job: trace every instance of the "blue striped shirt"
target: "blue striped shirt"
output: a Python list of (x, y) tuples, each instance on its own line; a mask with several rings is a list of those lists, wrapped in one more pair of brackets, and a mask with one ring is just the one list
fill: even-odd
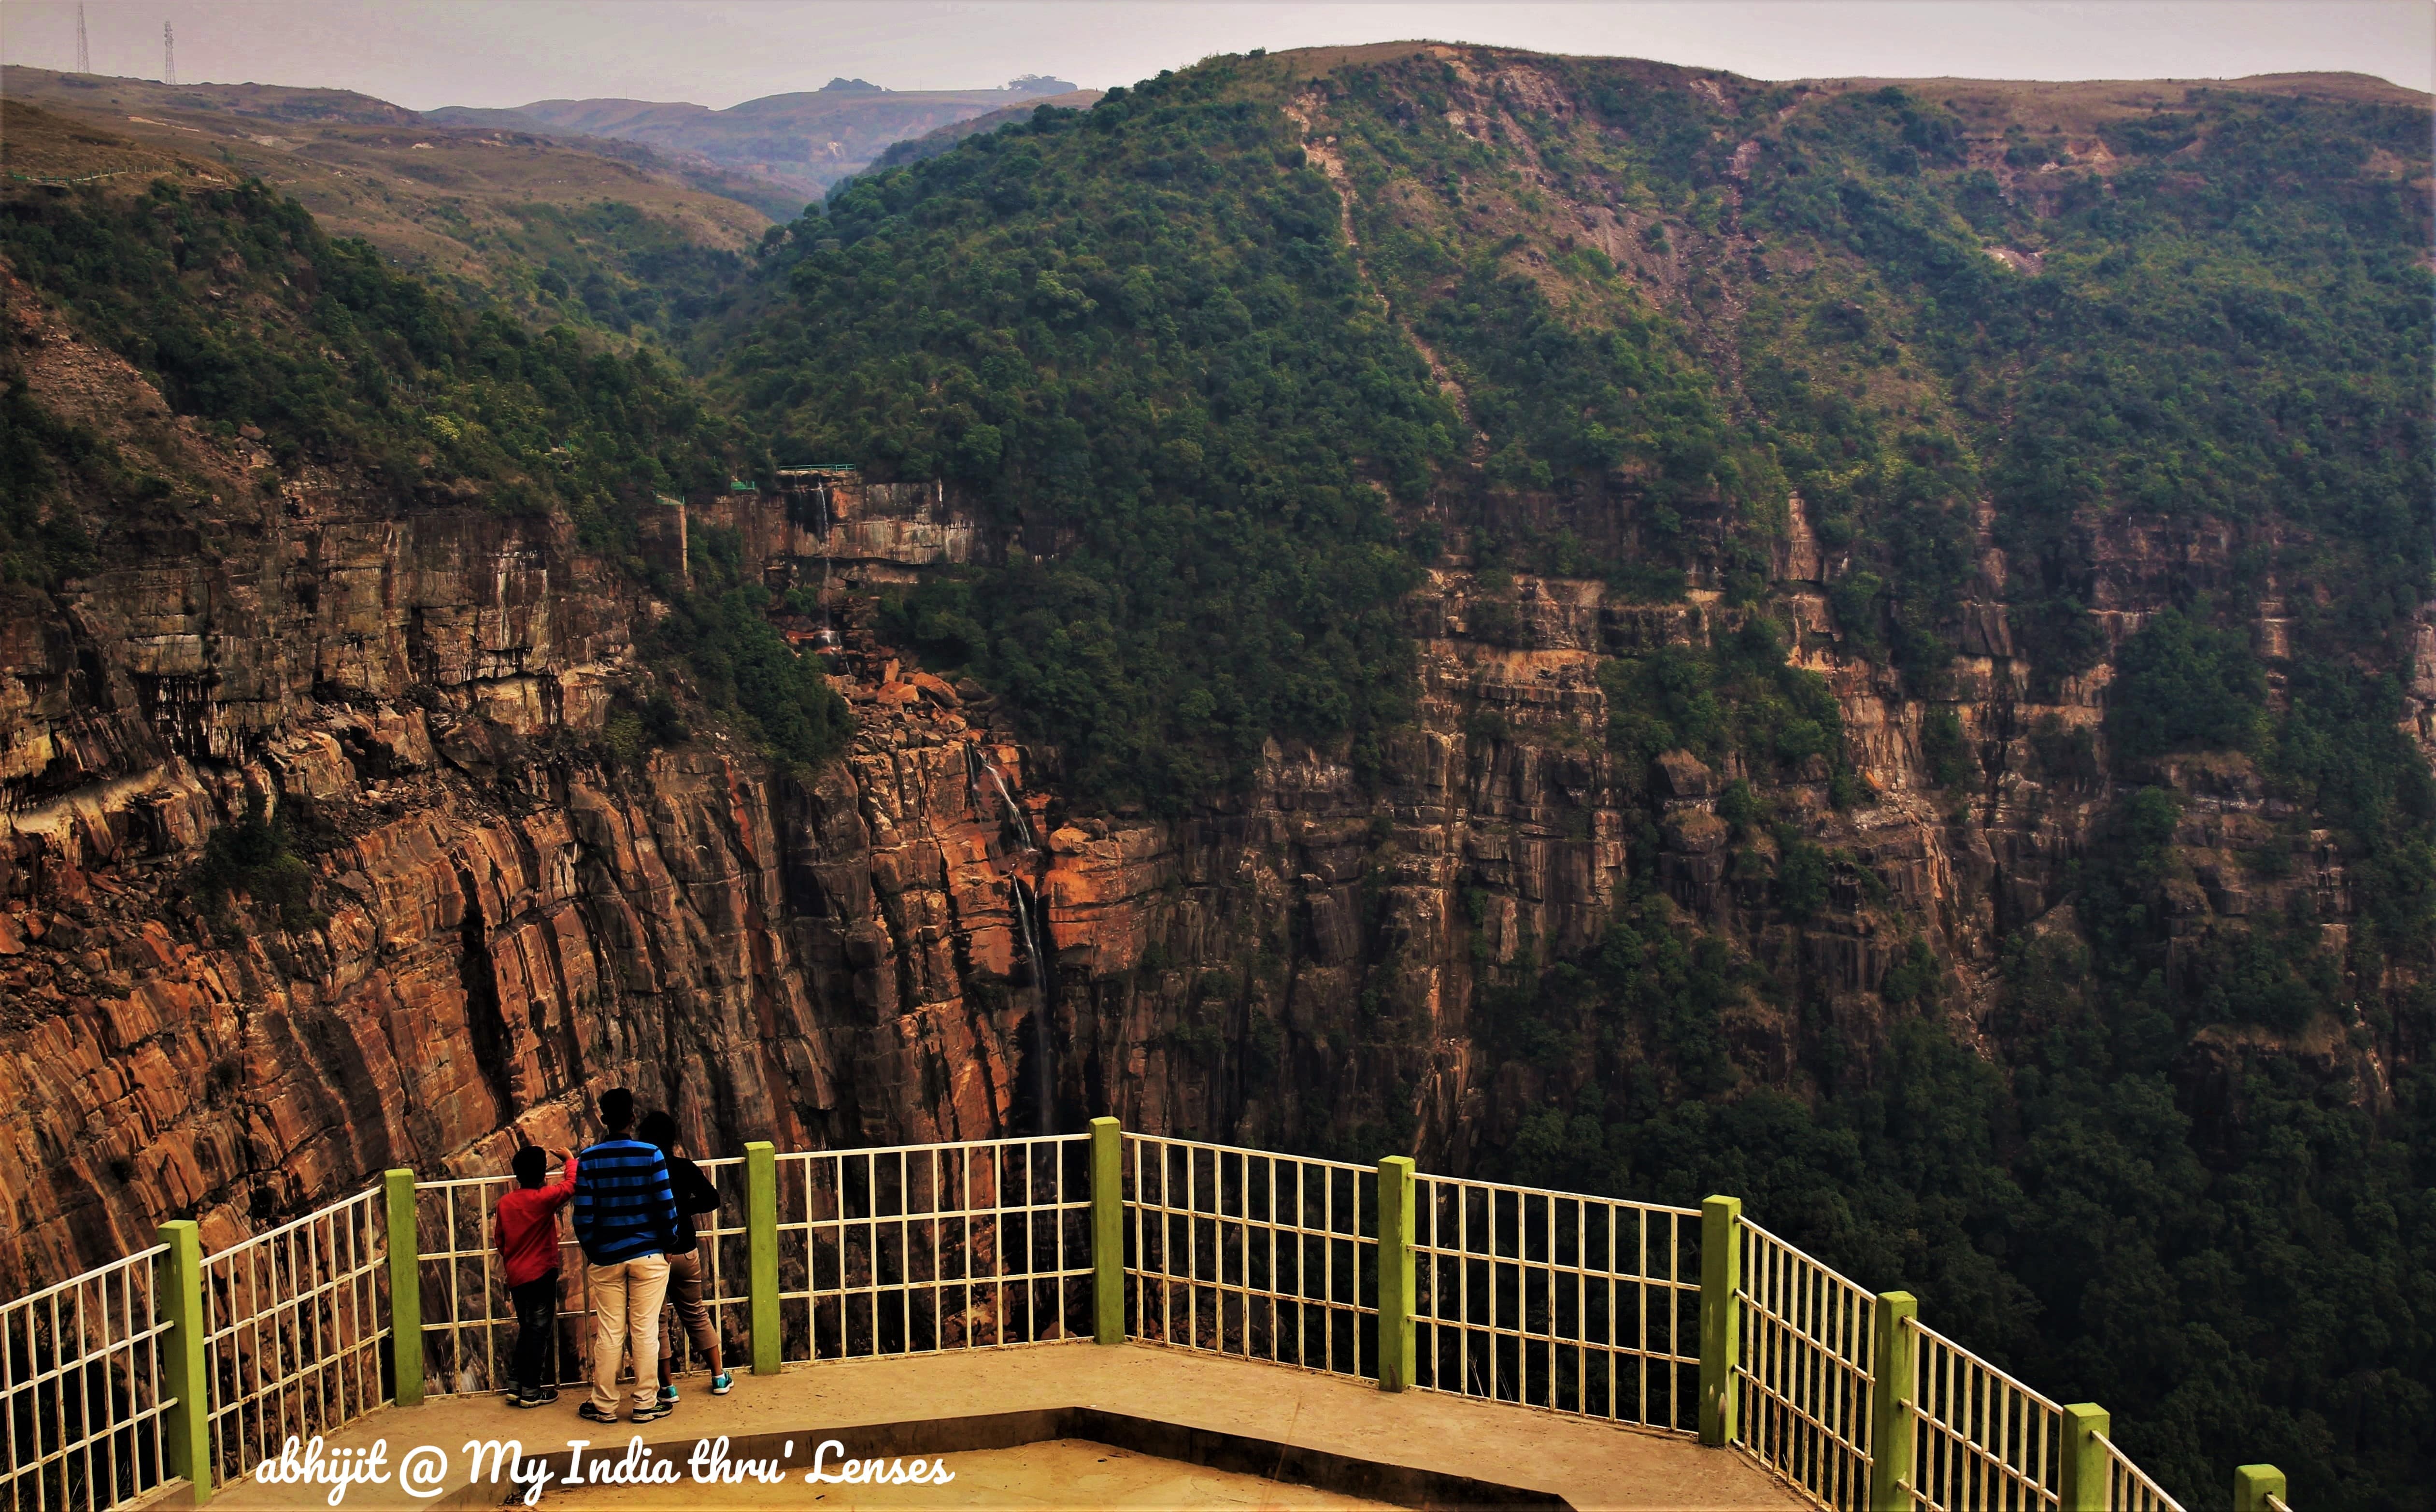
[(628, 1138), (611, 1138), (580, 1152), (573, 1204), (575, 1234), (589, 1262), (606, 1264), (670, 1251), (680, 1221), (663, 1152), (653, 1145)]

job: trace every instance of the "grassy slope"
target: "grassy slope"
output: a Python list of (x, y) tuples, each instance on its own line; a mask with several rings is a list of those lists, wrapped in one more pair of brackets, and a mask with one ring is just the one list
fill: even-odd
[[(480, 129), (428, 127), (400, 108), (360, 95), (257, 86), (169, 86), (140, 79), (102, 79), (10, 66), (5, 82), (9, 97), (75, 120), (93, 132), (202, 161), (228, 178), (258, 177), (308, 208), (332, 235), (364, 237), (397, 264), (461, 292), (478, 291), (539, 322), (566, 318), (610, 326), (672, 324), (672, 303), (723, 287), (770, 222), (761, 209), (727, 196), (753, 190), (717, 173), (686, 169), (629, 143), (582, 144)], [(52, 174), (91, 155), (55, 131), (26, 141), (13, 128), (8, 147), (11, 172)], [(596, 273), (603, 282), (586, 302), (584, 281)]]

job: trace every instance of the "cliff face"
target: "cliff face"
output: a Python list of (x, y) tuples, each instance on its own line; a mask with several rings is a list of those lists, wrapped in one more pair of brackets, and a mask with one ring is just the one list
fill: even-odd
[[(404, 1162), (425, 1171), (492, 1169), (519, 1137), (559, 1145), (580, 1138), (583, 1095), (618, 1083), (681, 1104), (703, 1148), (760, 1135), (795, 1144), (983, 1137), (1007, 1126), (1026, 1005), (1006, 989), (1018, 928), (995, 848), (1003, 805), (978, 801), (970, 729), (944, 683), (870, 679), (864, 733), (844, 761), (796, 779), (716, 735), (622, 763), (597, 741), (653, 609), (548, 521), (379, 496), (352, 478), (314, 472), (265, 493), (250, 443), (215, 441), (175, 417), (130, 368), (77, 341), (10, 289), (31, 389), (57, 412), (171, 462), (198, 487), (130, 550), (56, 597), (13, 590), (0, 732), (9, 808), (0, 864), (0, 957), (13, 1117), (0, 1161), (9, 1286), (60, 1275), (140, 1243), (160, 1217), (199, 1214), (213, 1245)], [(312, 877), (308, 912), (199, 895), (194, 875), (210, 838), (253, 810), (285, 819)], [(991, 765), (1019, 782), (1021, 754), (991, 750)]]
[[(771, 587), (816, 591), (844, 628), (837, 664), (863, 726), (847, 756), (813, 773), (786, 773), (715, 730), (639, 757), (608, 737), (659, 606), (548, 519), (497, 514), (477, 498), (402, 498), (329, 471), (268, 472), (262, 448), (178, 419), (132, 368), (78, 341), (9, 281), (7, 310), (36, 396), (185, 480), (65, 589), (0, 588), (0, 1017), (12, 1116), (0, 1150), (0, 1290), (140, 1245), (162, 1216), (200, 1215), (209, 1244), (358, 1186), (382, 1168), (497, 1170), (516, 1139), (577, 1140), (589, 1093), (619, 1083), (680, 1106), (696, 1149), (973, 1138), (1072, 1126), (1104, 1110), (1138, 1128), (1465, 1168), (1567, 1086), (1563, 1070), (1500, 1054), (1492, 984), (1592, 947), (1639, 876), (1774, 983), (1728, 1009), (1722, 1028), (1747, 1075), (1801, 1092), (1831, 1034), (1867, 1078), (1889, 1023), (1886, 976), (1922, 942), (1945, 981), (1938, 1011), (1986, 1043), (2005, 939), (2072, 931), (2069, 870), (2119, 796), (2102, 735), (2112, 661), (2047, 687), (2014, 641), (2014, 571), (1982, 506), (1949, 697), (1973, 774), (1940, 787), (1923, 747), (1932, 713), (1836, 619), (1827, 589), (1853, 567), (1797, 502), (1770, 543), (1761, 602), (1792, 623), (1795, 660), (1827, 679), (1863, 793), (1836, 808), (1824, 760), (1759, 773), (1669, 753), (1648, 772), (1610, 753), (1604, 659), (1711, 640), (1741, 624), (1719, 560), (1698, 560), (1682, 600), (1638, 601), (1597, 581), (1482, 568), (1470, 532), (1566, 530), (1603, 547), (1628, 546), (1638, 501), (1599, 492), (1488, 494), (1404, 610), (1418, 645), (1418, 714), (1363, 776), (1333, 754), (1273, 746), (1250, 787), (1174, 818), (1068, 813), (1054, 749), (1027, 749), (977, 687), (943, 683), (877, 637), (873, 593), (1018, 545), (930, 482), (722, 497), (667, 512), (650, 547), (682, 572), (695, 531), (726, 528)], [(2153, 774), (2183, 796), (2164, 969), (2219, 921), (2307, 909), (2343, 970), (2356, 897), (2332, 832), (2307, 826), (2239, 756), (2178, 757)], [(2110, 646), (2190, 592), (2222, 588), (2280, 527), (2112, 513), (2064, 544)], [(213, 835), (279, 814), (311, 882), (300, 908), (199, 887)], [(1718, 801), (1737, 777), (1831, 860), (1824, 906), (1799, 923), (1769, 903), (1774, 836), (1735, 834)], [(1681, 260), (1609, 212), (1599, 244), (1696, 329), (1710, 316), (1666, 283)], [(2296, 1047), (2382, 1102), (2394, 1068), (2323, 1021)], [(2421, 609), (2407, 724), (2436, 754), (2436, 613)], [(2284, 648), (2284, 605), (2267, 591), (2251, 632), (2266, 656)], [(1053, 527), (1018, 544), (1056, 555)]]
[[(586, 1094), (619, 1083), (680, 1104), (696, 1146), (918, 1141), (1067, 1127), (1104, 1109), (1140, 1128), (1370, 1155), (1402, 1147), (1457, 1170), (1556, 1088), (1482, 1053), (1486, 970), (1577, 954), (1596, 942), (1637, 864), (1695, 921), (1727, 935), (1866, 1054), (1886, 1021), (1876, 989), (1915, 935), (1948, 965), (1955, 1014), (1984, 1015), (1998, 934), (2052, 918), (2066, 865), (2108, 795), (2101, 765), (2059, 773), (2038, 742), (2099, 721), (2105, 665), (2041, 704), (2005, 641), (2003, 555), (1988, 545), (1960, 715), (1985, 776), (1967, 792), (1933, 791), (1922, 774), (1922, 713), (1880, 669), (1840, 653), (1803, 513), (1777, 551), (1777, 592), (1807, 634), (1797, 656), (1830, 679), (1873, 801), (1839, 813), (1818, 780), (1783, 783), (1670, 757), (1648, 792), (1606, 750), (1602, 655), (1704, 639), (1738, 617), (1703, 587), (1679, 603), (1626, 602), (1593, 581), (1477, 575), (1455, 554), (1414, 599), (1422, 718), (1389, 742), (1373, 784), (1311, 751), (1275, 750), (1250, 791), (1177, 820), (1069, 818), (1054, 792), (1054, 758), (994, 729), (988, 702), (913, 669), (871, 634), (868, 589), (990, 545), (942, 491), (842, 487), (808, 525), (802, 501), (742, 495), (692, 509), (688, 525), (734, 528), (774, 588), (828, 582), (861, 731), (844, 759), (792, 776), (717, 734), (623, 761), (600, 739), (655, 608), (547, 521), (406, 504), (324, 473), (263, 493), (247, 443), (211, 441), (172, 419), (132, 371), (76, 342), (18, 303), (45, 401), (177, 456), (210, 485), (142, 545), (55, 598), (16, 590), (0, 737), (9, 794), (0, 941), (15, 1118), (0, 1164), (13, 1286), (136, 1245), (159, 1217), (200, 1213), (210, 1243), (358, 1185), (389, 1164), (459, 1173), (497, 1168), (516, 1139), (578, 1140)], [(2196, 885), (2169, 900), (2185, 924), (2281, 907), (2230, 860), (2271, 837), (2275, 806), (2238, 757), (2179, 769)], [(1731, 876), (1718, 792), (1745, 775), (1838, 859), (1828, 908), (1799, 927), (1765, 908), (1766, 885)], [(313, 877), (309, 915), (198, 896), (193, 874), (211, 835), (254, 808), (286, 815)], [(2227, 536), (2128, 525), (2090, 542), (2118, 632), (2167, 599), (2164, 580), (2222, 560)], [(1755, 999), (1727, 1019), (1739, 1061), (1799, 1086), (1796, 1016)], [(2323, 834), (2271, 892), (2307, 889), (2336, 938), (2352, 903)]]

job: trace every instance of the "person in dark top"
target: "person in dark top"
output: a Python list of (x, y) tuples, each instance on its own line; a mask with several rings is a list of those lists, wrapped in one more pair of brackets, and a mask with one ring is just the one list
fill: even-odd
[(635, 1369), (633, 1422), (645, 1424), (666, 1415), (669, 1409), (657, 1400), (652, 1379), (658, 1352), (659, 1317), (668, 1282), (668, 1254), (674, 1248), (681, 1224), (662, 1151), (627, 1137), (635, 1119), (634, 1096), (622, 1087), (601, 1095), (598, 1111), (608, 1137), (579, 1154), (573, 1207), (575, 1234), (587, 1259), (586, 1281), (595, 1313), (592, 1394), (578, 1415), (592, 1422), (616, 1422), (620, 1353), (631, 1352)]
[[(721, 1203), (715, 1185), (693, 1162), (675, 1154), (679, 1127), (670, 1112), (655, 1111), (643, 1117), (637, 1137), (660, 1148), (666, 1156), (681, 1222), (680, 1231), (670, 1250), (668, 1295), (678, 1320), (711, 1370), (710, 1394), (722, 1396), (732, 1390), (732, 1375), (723, 1367), (718, 1326), (703, 1298), (708, 1266), (699, 1230), (715, 1227), (715, 1221), (697, 1224), (697, 1215), (714, 1215)], [(680, 1398), (670, 1371), (673, 1352), (671, 1333), (664, 1327), (660, 1334), (659, 1401), (665, 1407), (672, 1406)]]
[(496, 1208), (496, 1236), (518, 1327), (512, 1365), (514, 1405), (531, 1409), (557, 1399), (558, 1390), (546, 1377), (554, 1375), (552, 1351), (561, 1284), (558, 1212), (572, 1197), (578, 1170), (573, 1156), (558, 1154), (565, 1170), (559, 1182), (545, 1184), (550, 1158), (540, 1147), (526, 1145), (515, 1152), (511, 1164), (519, 1186), (502, 1197)]

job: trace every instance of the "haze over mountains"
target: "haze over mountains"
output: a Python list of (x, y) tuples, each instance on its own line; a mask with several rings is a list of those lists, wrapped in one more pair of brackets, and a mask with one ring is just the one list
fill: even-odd
[(891, 144), (1010, 107), (1050, 103), (1071, 108), (1088, 105), (1099, 94), (1050, 77), (1023, 76), (996, 90), (895, 92), (859, 79), (833, 78), (820, 90), (768, 96), (718, 111), (698, 104), (607, 98), (543, 100), (510, 109), (448, 107), (425, 113), (433, 124), (475, 126), (612, 138), (696, 156), (808, 200), (869, 163)]

